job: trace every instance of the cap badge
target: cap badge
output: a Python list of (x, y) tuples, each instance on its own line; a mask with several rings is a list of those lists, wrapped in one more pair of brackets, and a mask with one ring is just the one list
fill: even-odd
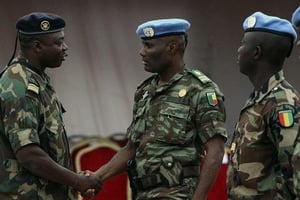
[(40, 28), (44, 31), (46, 31), (50, 29), (50, 25), (49, 21), (42, 21), (40, 24)]
[(255, 26), (256, 22), (256, 17), (254, 16), (250, 16), (248, 19), (248, 28), (253, 28)]
[(187, 91), (185, 89), (181, 89), (178, 94), (180, 98), (181, 97), (184, 97), (186, 95)]
[(148, 37), (153, 37), (154, 36), (154, 32), (153, 28), (144, 28), (143, 31), (145, 36)]

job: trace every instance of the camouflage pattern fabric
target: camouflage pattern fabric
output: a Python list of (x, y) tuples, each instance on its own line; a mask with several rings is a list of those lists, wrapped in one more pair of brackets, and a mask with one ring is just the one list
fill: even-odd
[(0, 133), (7, 146), (0, 146), (0, 152), (9, 152), (9, 155), (1, 155), (0, 161), (2, 161), (0, 167), (0, 200), (8, 200), (12, 199), (17, 200), (66, 200), (75, 199), (75, 193), (67, 186), (48, 181), (36, 176), (19, 165), (14, 155), (18, 150), (26, 145), (33, 144), (37, 144), (56, 162), (62, 166), (71, 169), (71, 165), (66, 134), (62, 116), (62, 108), (61, 104), (58, 100), (54, 89), (49, 83), (49, 78), (45, 73), (39, 74), (19, 64), (13, 64), (5, 71), (0, 80), (1, 119), (0, 128)]
[(141, 200), (154, 199), (184, 200), (191, 199), (198, 182), (198, 177), (182, 178), (180, 176), (184, 163), (200, 163), (203, 154), (203, 145), (211, 138), (215, 136), (221, 136), (226, 140), (227, 136), (225, 125), (225, 110), (223, 100), (223, 95), (216, 84), (199, 71), (186, 69), (182, 74), (176, 74), (168, 84), (158, 86), (158, 76), (154, 75), (143, 82), (138, 88), (135, 94), (135, 99), (133, 113), (133, 120), (127, 131), (128, 137), (132, 142), (138, 144), (135, 157), (136, 165), (137, 177), (143, 177), (160, 174), (167, 186), (158, 186), (143, 190), (138, 190), (137, 199)]
[(300, 102), (299, 95), (289, 83), (284, 78), (282, 70), (271, 77), (267, 83), (258, 91), (253, 92), (241, 111), (238, 123), (236, 125), (231, 148), (231, 154), (232, 156), (230, 169), (228, 173), (230, 199), (280, 199), (285, 200), (294, 199), (292, 179), (292, 174), (291, 159), (293, 152), (295, 140), (299, 132)]

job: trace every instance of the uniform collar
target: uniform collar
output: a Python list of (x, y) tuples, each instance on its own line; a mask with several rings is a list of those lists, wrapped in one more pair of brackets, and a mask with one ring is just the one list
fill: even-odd
[(268, 81), (267, 81), (263, 84), (259, 90), (254, 90), (251, 94), (248, 101), (254, 102), (258, 102), (262, 101), (265, 97), (267, 95), (279, 84), (285, 79), (284, 77), (283, 70), (281, 70), (275, 74), (268, 79)]

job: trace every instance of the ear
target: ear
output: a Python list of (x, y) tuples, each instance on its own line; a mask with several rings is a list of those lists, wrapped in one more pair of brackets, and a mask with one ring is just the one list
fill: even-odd
[(261, 45), (260, 47), (259, 45), (255, 47), (254, 52), (254, 59), (256, 59), (256, 60), (260, 58), (262, 55), (262, 50)]
[(177, 52), (178, 47), (178, 43), (174, 41), (171, 41), (168, 45), (168, 51), (173, 54)]
[(40, 52), (41, 50), (41, 42), (38, 40), (34, 40), (32, 43), (32, 48), (35, 50), (33, 51)]

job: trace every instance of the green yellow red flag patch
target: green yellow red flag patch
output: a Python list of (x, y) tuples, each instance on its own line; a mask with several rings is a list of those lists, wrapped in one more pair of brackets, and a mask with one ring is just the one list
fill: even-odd
[(293, 114), (291, 110), (283, 110), (285, 111), (280, 111), (278, 114), (279, 122), (282, 127), (289, 127), (293, 126), (294, 122)]
[(208, 103), (213, 106), (217, 105), (218, 103), (218, 102), (215, 92), (211, 92), (206, 94), (207, 95)]

